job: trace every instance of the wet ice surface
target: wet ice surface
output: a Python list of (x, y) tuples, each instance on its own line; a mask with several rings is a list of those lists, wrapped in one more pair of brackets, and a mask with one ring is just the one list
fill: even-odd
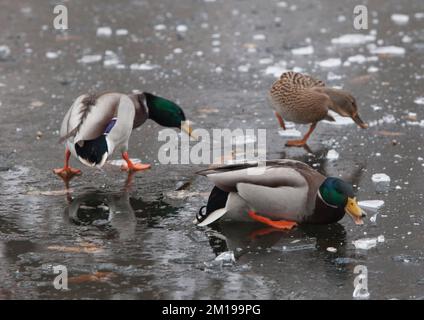
[[(338, 7), (328, 0), (318, 4), (307, 2), (252, 1), (241, 7), (237, 1), (166, 1), (156, 2), (128, 1), (118, 4), (99, 1), (77, 1), (66, 5), (85, 8), (66, 34), (51, 29), (51, 3), (35, 6), (31, 1), (2, 3), (0, 21), (0, 105), (2, 128), (0, 149), (0, 298), (236, 298), (265, 299), (352, 298), (355, 265), (368, 267), (370, 298), (422, 298), (424, 254), (422, 248), (423, 164), (423, 127), (412, 123), (423, 121), (423, 51), (422, 6), (420, 1), (410, 1), (408, 7), (394, 0), (370, 5), (370, 30), (358, 37), (352, 27), (350, 2), (340, 3)], [(130, 92), (134, 89), (151, 91), (178, 101), (189, 118), (202, 128), (267, 128), (267, 154), (269, 158), (292, 158), (307, 162), (322, 173), (342, 177), (356, 185), (358, 200), (384, 200), (373, 223), (370, 211), (363, 227), (356, 227), (348, 217), (331, 226), (303, 226), (291, 231), (265, 233), (262, 226), (219, 225), (213, 228), (199, 229), (192, 225), (192, 219), (207, 199), (212, 184), (192, 173), (205, 166), (160, 165), (157, 160), (159, 126), (150, 121), (134, 132), (130, 144), (130, 156), (152, 164), (151, 170), (135, 174), (131, 189), (125, 190), (126, 176), (117, 166), (107, 164), (103, 170), (92, 170), (74, 163), (84, 174), (71, 182), (71, 194), (67, 196), (62, 183), (50, 171), (62, 164), (63, 150), (57, 143), (59, 126), (65, 112), (74, 98), (83, 92), (111, 90)], [(349, 119), (338, 117), (336, 123), (321, 122), (309, 140), (310, 153), (302, 149), (288, 149), (266, 99), (266, 90), (283, 71), (292, 69), (306, 72), (327, 81), (327, 85), (342, 87), (354, 93), (362, 118), (373, 125), (362, 131)], [(54, 289), (51, 264), (68, 266), (70, 291), (62, 292)], [(391, 179), (389, 190), (377, 193), (371, 176), (376, 173), (387, 173)], [(386, 238), (370, 250), (357, 250), (351, 241), (381, 236)], [(234, 254), (235, 263), (216, 262), (216, 257), (228, 251)], [(400, 25), (393, 22), (391, 16), (398, 13), (409, 15), (409, 23)], [(330, 161), (325, 156), (334, 149), (341, 157)], [(307, 127), (299, 125), (291, 129), (305, 134)]]

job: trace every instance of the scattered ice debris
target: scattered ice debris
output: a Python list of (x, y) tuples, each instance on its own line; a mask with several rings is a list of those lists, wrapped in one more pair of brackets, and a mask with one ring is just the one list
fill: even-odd
[(117, 54), (110, 50), (106, 50), (105, 52), (103, 64), (106, 67), (118, 66), (120, 62), (120, 60)]
[(300, 131), (295, 129), (288, 129), (284, 130), (282, 129), (278, 131), (278, 134), (282, 137), (301, 137), (301, 135), (302, 135)]
[(127, 29), (117, 29), (115, 32), (116, 35), (119, 36), (125, 36), (129, 34), (127, 33), (129, 33)]
[(372, 54), (391, 55), (396, 56), (400, 55), (404, 55), (406, 51), (405, 48), (396, 46), (384, 46), (380, 47), (372, 46), (371, 48), (370, 46), (370, 51)]
[(367, 210), (374, 211), (378, 210), (380, 208), (384, 205), (384, 201), (382, 200), (367, 200), (363, 201), (359, 201), (358, 203), (359, 207), (360, 207)]
[(227, 251), (222, 253), (215, 258), (215, 261), (222, 261), (224, 263), (233, 263), (237, 260), (235, 260), (234, 252), (232, 251)]
[(367, 69), (368, 74), (369, 73), (373, 73), (378, 72), (379, 69), (377, 68), (379, 67), (371, 66)]
[(414, 101), (415, 104), (424, 105), (424, 96), (419, 96), (421, 97), (417, 97)]
[(259, 60), (259, 64), (271, 64), (273, 61), (273, 59), (271, 58), (263, 58)]
[(186, 25), (179, 25), (176, 27), (176, 31), (182, 33), (187, 32), (188, 28)]
[(323, 122), (327, 123), (325, 124), (338, 125), (349, 125), (354, 124), (354, 122), (351, 118), (347, 117), (343, 117), (336, 113), (331, 110), (330, 109), (329, 114), (337, 121), (332, 121), (324, 120)]
[(419, 12), (417, 13), (416, 14), (415, 12), (414, 17), (419, 20), (420, 19), (424, 19), (424, 12)]
[(337, 249), (334, 247), (327, 247), (327, 249), (326, 249), (328, 252), (332, 252), (333, 253), (337, 252)]
[(250, 69), (250, 65), (248, 64), (244, 65), (240, 65), (238, 68), (239, 73), (240, 72), (244, 72), (244, 73), (249, 71)]
[(147, 71), (152, 70), (160, 67), (157, 65), (152, 64), (148, 63), (144, 63), (140, 64), (136, 63), (134, 63), (130, 65), (130, 69), (132, 70), (143, 71)]
[(342, 77), (341, 75), (338, 75), (330, 71), (327, 75), (327, 80), (331, 81), (335, 80), (339, 80), (343, 78)]
[(359, 54), (358, 55), (350, 56), (344, 63), (344, 65), (347, 65), (351, 63), (356, 63), (361, 64), (367, 62), (374, 61), (378, 61), (378, 57), (374, 56), (368, 57), (363, 56), (365, 55)]
[(267, 37), (263, 34), (255, 34), (254, 36), (253, 34), (253, 39), (256, 40), (265, 40), (266, 38)]
[(382, 110), (382, 107), (377, 105), (371, 105), (370, 107), (375, 111)]
[(324, 60), (318, 63), (320, 67), (326, 68), (330, 68), (337, 67), (341, 65), (341, 59), (339, 58), (331, 58)]
[(99, 27), (97, 30), (96, 35), (99, 37), (110, 37), (112, 34), (112, 29), (109, 27)]
[(281, 1), (277, 3), (277, 7), (284, 8), (288, 7), (287, 6), (287, 3), (283, 1)]
[[(116, 166), (121, 166), (127, 163), (126, 162), (126, 161), (122, 159), (117, 159), (119, 160), (111, 160), (107, 162), (110, 164)], [(137, 158), (131, 158), (130, 160), (134, 163), (141, 163), (141, 160)]]
[(184, 51), (180, 48), (176, 48), (172, 51), (176, 54), (180, 54)]
[(163, 24), (159, 24), (157, 25), (153, 28), (157, 31), (161, 31), (166, 29), (166, 26)]
[(88, 64), (98, 62), (102, 60), (102, 55), (95, 54), (97, 55), (87, 55), (83, 56), (80, 60), (78, 60), (79, 63)]
[(287, 64), (285, 61), (281, 61), (271, 66), (268, 66), (265, 71), (265, 74), (268, 75), (272, 75), (277, 78), (279, 78), (283, 72), (287, 71)]
[(336, 150), (332, 149), (330, 150), (329, 150), (326, 156), (326, 159), (331, 160), (337, 160), (339, 158), (339, 154)]
[(401, 40), (403, 43), (410, 43), (412, 42), (412, 38), (410, 36), (406, 35), (404, 35)]
[(11, 52), (10, 48), (6, 45), (1, 45), (0, 48), (0, 61), (3, 60), (4, 60), (8, 59), (11, 53)]
[(368, 250), (377, 246), (378, 243), (381, 243), (385, 241), (385, 239), (383, 235), (380, 235), (380, 236), (373, 238), (364, 238), (353, 241), (352, 242), (356, 249), (367, 250)]
[(390, 182), (391, 180), (389, 176), (383, 173), (376, 173), (378, 174), (373, 174), (371, 179), (375, 185), (377, 193), (378, 192), (386, 192), (390, 186)]
[(395, 24), (400, 25), (404, 25), (408, 23), (409, 21), (409, 16), (405, 14), (392, 14), (391, 17), (391, 19)]
[(314, 53), (314, 49), (313, 46), (305, 46), (307, 47), (302, 47), (294, 49), (291, 50), (292, 54), (297, 55), (310, 55)]
[(59, 54), (59, 52), (55, 52), (49, 51), (50, 52), (46, 52), (46, 57), (49, 59), (54, 59), (58, 58)]
[(340, 38), (335, 38), (330, 41), (334, 44), (353, 45), (357, 45), (375, 41), (376, 38), (375, 35), (355, 34), (348, 34), (338, 37)]

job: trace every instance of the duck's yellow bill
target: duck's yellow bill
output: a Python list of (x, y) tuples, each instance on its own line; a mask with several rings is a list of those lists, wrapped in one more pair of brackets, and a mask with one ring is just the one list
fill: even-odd
[(357, 203), (356, 198), (350, 198), (349, 196), (347, 203), (345, 207), (345, 212), (350, 215), (353, 220), (357, 225), (361, 225), (365, 222), (361, 219), (366, 216), (366, 213), (359, 207)]
[(196, 140), (198, 140), (198, 136), (193, 133), (193, 129), (189, 120), (188, 120), (181, 123), (181, 130), (185, 132), (191, 137)]

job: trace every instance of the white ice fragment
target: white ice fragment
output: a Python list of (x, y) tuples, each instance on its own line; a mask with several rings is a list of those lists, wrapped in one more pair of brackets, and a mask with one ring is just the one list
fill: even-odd
[(129, 34), (127, 33), (129, 33), (127, 29), (117, 29), (115, 32), (116, 35), (119, 36), (125, 36)]
[(215, 68), (215, 72), (217, 73), (221, 73), (223, 71), (222, 67), (219, 67), (219, 66)]
[(287, 71), (286, 65), (284, 64), (274, 64), (276, 65), (268, 66), (265, 70), (265, 74), (267, 75), (271, 75), (277, 78), (280, 77), (283, 72)]
[(306, 47), (302, 47), (294, 49), (291, 50), (292, 54), (297, 55), (310, 55), (314, 53), (314, 49), (313, 46), (304, 46)]
[(106, 50), (105, 52), (103, 64), (106, 67), (117, 66), (120, 62), (120, 60), (117, 54), (110, 50)]
[(359, 201), (358, 203), (359, 207), (360, 207), (367, 210), (375, 211), (382, 207), (384, 205), (384, 201), (382, 200), (365, 200), (363, 201)]
[(419, 19), (423, 19), (424, 17), (424, 12), (417, 12), (419, 13), (415, 13), (414, 16), (415, 18), (419, 20)]
[(248, 64), (244, 65), (240, 65), (238, 68), (238, 71), (241, 72), (248, 72), (250, 69), (250, 65)]
[(368, 74), (369, 73), (373, 73), (378, 72), (379, 69), (377, 68), (379, 67), (371, 66), (367, 69)]
[(97, 54), (95, 55), (87, 55), (83, 56), (80, 60), (78, 60), (79, 63), (88, 64), (98, 62), (102, 60), (102, 55)]
[(184, 51), (180, 48), (176, 48), (172, 51), (176, 54), (180, 54)]
[(110, 37), (112, 34), (112, 30), (111, 28), (106, 26), (107, 27), (99, 27), (97, 30), (96, 35), (99, 37)]
[(324, 60), (318, 63), (320, 67), (326, 68), (330, 68), (337, 67), (341, 65), (341, 59), (339, 58), (331, 58)]
[(363, 44), (369, 42), (375, 41), (376, 38), (375, 35), (355, 34), (347, 34), (339, 37), (340, 38), (335, 38), (330, 41), (334, 44), (353, 45)]
[(364, 239), (360, 239), (353, 241), (352, 242), (356, 249), (367, 250), (376, 247), (378, 240), (377, 242), (377, 238), (362, 238)]
[(176, 31), (182, 33), (187, 32), (188, 28), (186, 25), (179, 25), (176, 27)]
[(254, 36), (253, 34), (253, 39), (256, 40), (265, 40), (266, 38), (267, 37), (263, 34), (255, 34)]
[(288, 7), (287, 6), (287, 3), (283, 1), (281, 1), (277, 3), (277, 7), (284, 8)]
[(332, 252), (333, 253), (337, 252), (337, 249), (334, 247), (327, 247), (327, 249), (326, 249), (328, 252)]
[[(116, 166), (120, 166), (126, 164), (126, 161), (122, 159), (117, 159), (119, 160), (111, 160), (107, 162), (110, 164)], [(141, 163), (141, 160), (137, 158), (130, 158), (131, 162), (136, 163)]]
[(215, 258), (215, 261), (229, 262), (231, 263), (235, 262), (235, 258), (234, 253), (233, 251), (227, 251), (222, 253)]
[(336, 113), (331, 110), (330, 109), (329, 114), (337, 121), (332, 121), (324, 120), (323, 122), (327, 124), (336, 125), (349, 125), (354, 124), (354, 122), (351, 118), (347, 117), (343, 117)]
[(381, 110), (383, 108), (381, 106), (375, 105), (371, 105), (371, 108), (375, 111)]
[(381, 243), (384, 242), (385, 242), (385, 238), (384, 235), (381, 235), (377, 237), (377, 242)]
[(424, 105), (424, 96), (419, 96), (421, 97), (417, 97), (414, 101), (415, 104)]
[(166, 29), (167, 28), (166, 25), (162, 24), (159, 24), (157, 25), (153, 28), (157, 31), (161, 31)]
[(329, 150), (326, 156), (326, 159), (331, 160), (337, 160), (339, 158), (339, 154), (336, 150), (332, 149), (330, 150)]
[(342, 79), (342, 76), (340, 75), (338, 75), (330, 71), (331, 72), (328, 72), (327, 76), (327, 80), (331, 81), (334, 80), (338, 80)]
[(410, 43), (412, 42), (412, 38), (410, 36), (406, 35), (404, 35), (401, 40), (403, 43)]
[(271, 64), (273, 61), (273, 59), (271, 58), (263, 58), (259, 60), (259, 64)]
[(377, 193), (378, 192), (383, 192), (387, 191), (390, 185), (390, 181), (391, 181), (389, 176), (383, 173), (376, 173), (378, 174), (373, 174), (371, 179), (375, 185)]
[(300, 131), (295, 129), (288, 129), (284, 130), (282, 129), (278, 131), (278, 134), (282, 137), (301, 137), (301, 135), (302, 135)]
[(395, 24), (400, 25), (404, 25), (408, 23), (409, 21), (409, 16), (405, 14), (392, 14), (391, 17), (391, 19)]
[(143, 71), (147, 71), (155, 69), (160, 67), (157, 65), (152, 64), (148, 63), (144, 63), (140, 64), (136, 63), (134, 63), (130, 65), (130, 69), (132, 70)]
[(11, 52), (10, 48), (6, 45), (0, 45), (0, 60), (5, 60), (10, 56)]
[(405, 48), (396, 46), (383, 46), (381, 47), (370, 47), (370, 52), (373, 54), (392, 55), (394, 56), (399, 55), (404, 55), (406, 51)]
[(46, 52), (46, 57), (49, 59), (54, 59), (58, 58), (59, 54), (59, 52), (55, 52), (49, 51), (50, 52)]

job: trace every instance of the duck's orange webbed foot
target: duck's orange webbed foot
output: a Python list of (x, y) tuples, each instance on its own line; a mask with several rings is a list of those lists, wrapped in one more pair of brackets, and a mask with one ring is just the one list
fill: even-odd
[(81, 170), (77, 169), (68, 166), (63, 168), (53, 169), (53, 171), (54, 173), (59, 176), (64, 180), (70, 180), (75, 176), (81, 175), (82, 174)]
[(122, 155), (123, 159), (127, 162), (121, 166), (121, 170), (128, 171), (140, 171), (149, 169), (152, 166), (149, 164), (133, 163), (130, 159), (127, 152), (124, 152)]
[(292, 221), (279, 220), (277, 221), (258, 215), (257, 213), (253, 211), (249, 211), (248, 213), (250, 217), (254, 220), (265, 224), (277, 229), (285, 229), (289, 230), (297, 226), (297, 223)]
[(310, 127), (310, 128), (303, 138), (300, 140), (290, 140), (286, 142), (286, 146), (299, 147), (304, 147), (307, 145), (307, 141), (311, 134), (314, 130), (316, 126), (316, 123), (313, 123)]

